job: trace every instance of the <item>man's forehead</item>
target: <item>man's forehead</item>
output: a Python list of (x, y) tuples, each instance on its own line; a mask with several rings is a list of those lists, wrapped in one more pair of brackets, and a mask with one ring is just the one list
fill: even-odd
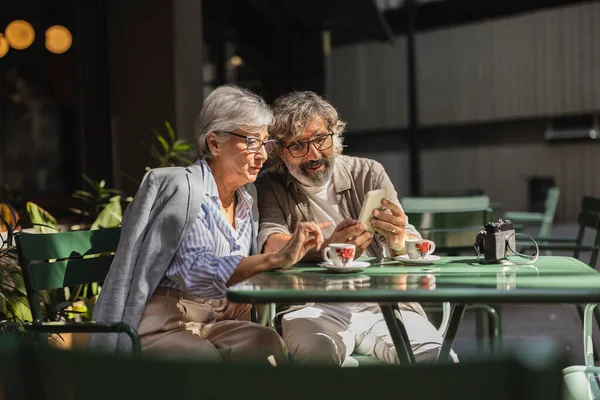
[(310, 120), (306, 125), (304, 130), (300, 136), (296, 140), (302, 141), (311, 139), (314, 135), (324, 134), (328, 133), (325, 123), (321, 117), (317, 117)]

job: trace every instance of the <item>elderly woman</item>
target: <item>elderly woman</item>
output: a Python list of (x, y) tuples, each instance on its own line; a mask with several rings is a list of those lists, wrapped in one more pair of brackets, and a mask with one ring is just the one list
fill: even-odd
[[(123, 321), (137, 328), (142, 342), (142, 350), (170, 354), (182, 354), (212, 360), (252, 358), (266, 361), (272, 355), (278, 364), (287, 362), (287, 352), (281, 339), (274, 330), (242, 319), (248, 314), (249, 306), (229, 303), (224, 299), (226, 288), (257, 273), (294, 264), (313, 248), (320, 248), (323, 238), (319, 226), (312, 222), (301, 224), (288, 244), (280, 252), (273, 254), (260, 254), (256, 243), (258, 217), (253, 184), (269, 153), (276, 145), (273, 140), (268, 140), (268, 128), (274, 119), (271, 110), (260, 97), (246, 90), (232, 86), (220, 86), (206, 98), (195, 127), (199, 161), (186, 168), (158, 168), (147, 173), (137, 194), (124, 215), (119, 246), (95, 308), (94, 317), (96, 321)], [(128, 338), (114, 334), (94, 334), (89, 342), (92, 347), (112, 351), (128, 350), (131, 346)]]

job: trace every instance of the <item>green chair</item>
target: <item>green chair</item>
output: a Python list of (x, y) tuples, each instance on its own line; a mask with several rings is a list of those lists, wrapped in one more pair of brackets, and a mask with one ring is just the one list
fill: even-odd
[[(555, 237), (535, 237), (540, 251), (546, 250), (563, 251), (572, 251), (574, 258), (580, 259), (582, 252), (590, 252), (589, 265), (594, 269), (598, 260), (598, 255), (600, 248), (600, 198), (585, 196), (582, 200), (580, 212), (578, 218), (579, 229), (576, 237), (563, 238)], [(584, 245), (584, 241), (590, 230), (595, 232), (595, 234), (592, 245)], [(531, 246), (525, 246), (523, 251), (529, 251), (533, 249)]]
[(436, 242), (436, 253), (444, 253), (450, 255), (457, 255), (463, 252), (473, 252), (473, 246), (477, 235), (491, 216), (491, 210), (489, 206), (489, 198), (485, 196), (465, 196), (463, 197), (452, 197), (430, 198), (408, 197), (402, 198), (401, 203), (410, 223), (416, 227), (423, 237)]
[[(436, 253), (443, 253), (449, 255), (458, 255), (465, 252), (474, 253), (475, 238), (492, 216), (489, 198), (484, 196), (436, 197), (405, 197), (401, 199), (401, 203), (410, 223), (420, 232), (423, 237), (436, 243)], [(478, 331), (485, 331), (484, 327), (489, 325), (488, 334), (489, 345), (492, 351), (497, 350), (500, 344), (501, 326), (500, 316), (495, 308), (486, 304), (475, 304), (467, 306), (469, 310), (481, 312), (487, 316), (485, 320), (478, 317)], [(446, 302), (442, 307), (442, 319), (439, 329), (444, 334), (448, 325), (448, 318), (450, 305)], [(425, 304), (424, 309), (429, 312), (440, 312), (439, 307)]]
[[(492, 400), (560, 400), (562, 393), (561, 370), (564, 364), (562, 353), (556, 347), (546, 341), (529, 344), (499, 357), (471, 360), (458, 364), (391, 366), (383, 365), (365, 369), (336, 367), (317, 365), (272, 367), (267, 365), (240, 363), (209, 363), (196, 360), (122, 356), (76, 351), (64, 352), (55, 349), (13, 345), (7, 351), (17, 351), (27, 368), (16, 372), (22, 384), (27, 385), (27, 395), (17, 399), (65, 400), (70, 399), (103, 400), (125, 400), (140, 398), (148, 400), (176, 398), (182, 400), (203, 398), (212, 399), (227, 399), (259, 398), (263, 400), (278, 400), (284, 397), (289, 400), (326, 399), (365, 400), (381, 392), (404, 399), (437, 399), (450, 397), (465, 400), (485, 399)], [(268, 375), (268, 388), (261, 384)], [(0, 349), (0, 359), (5, 356)]]
[(131, 338), (134, 353), (140, 353), (140, 340), (135, 328), (122, 322), (107, 323), (85, 322), (44, 322), (40, 302), (40, 291), (44, 290), (68, 287), (101, 281), (105, 279), (117, 248), (121, 232), (120, 228), (111, 228), (107, 229), (43, 234), (19, 233), (16, 237), (17, 247), (33, 321), (24, 327), (29, 331), (40, 333), (125, 333)]
[(600, 398), (600, 384), (597, 377), (600, 376), (600, 367), (595, 367), (594, 354), (594, 348), (592, 338), (592, 331), (594, 312), (598, 304), (589, 304), (585, 306), (584, 319), (583, 339), (585, 366), (571, 366), (564, 369), (563, 372), (565, 388), (565, 400), (591, 400)]
[[(582, 252), (589, 252), (590, 256), (588, 265), (595, 269), (598, 259), (598, 255), (600, 251), (600, 198), (585, 196), (582, 200), (580, 213), (578, 217), (579, 229), (576, 237), (572, 238), (544, 237), (536, 237), (540, 251), (548, 250), (551, 251), (558, 251), (573, 252), (573, 257), (581, 260), (581, 256)], [(594, 235), (593, 241), (591, 245), (584, 245), (584, 241), (587, 235), (591, 231)], [(600, 328), (600, 310), (594, 307), (593, 312)], [(580, 305), (577, 308), (581, 321), (585, 321), (584, 311)], [(530, 246), (525, 246), (522, 251), (528, 252), (534, 249)], [(595, 350), (595, 359), (600, 359), (600, 357)]]
[(523, 224), (536, 223), (540, 224), (540, 230), (537, 236), (544, 237), (550, 237), (560, 194), (560, 189), (556, 187), (548, 188), (547, 196), (545, 202), (545, 209), (544, 213), (526, 212), (510, 211), (503, 214), (503, 218), (517, 224)]

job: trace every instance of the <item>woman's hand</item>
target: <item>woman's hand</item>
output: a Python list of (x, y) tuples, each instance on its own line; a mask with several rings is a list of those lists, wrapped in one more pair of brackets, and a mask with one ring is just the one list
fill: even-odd
[(279, 250), (269, 253), (249, 256), (242, 259), (225, 285), (230, 286), (243, 281), (253, 276), (258, 273), (286, 267), (293, 265), (300, 261), (306, 254), (310, 250), (314, 248), (318, 251), (321, 247), (324, 240), (321, 230), (330, 226), (332, 223), (331, 221), (321, 224), (317, 224), (314, 222), (300, 222), (296, 230)]
[(323, 235), (321, 230), (327, 228), (334, 222), (330, 221), (320, 224), (313, 222), (303, 222), (299, 223), (296, 230), (284, 247), (280, 250), (279, 254), (280, 258), (276, 267), (281, 268), (287, 267), (295, 264), (303, 258), (309, 250), (314, 249), (319, 251), (324, 241)]

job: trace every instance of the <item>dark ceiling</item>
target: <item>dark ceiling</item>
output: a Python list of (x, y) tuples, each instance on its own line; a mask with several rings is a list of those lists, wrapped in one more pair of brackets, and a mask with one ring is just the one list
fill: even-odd
[[(366, 39), (389, 40), (390, 35), (406, 33), (406, 7), (379, 13), (374, 0), (245, 0), (245, 5), (250, 7), (268, 23), (276, 26), (281, 29), (298, 31), (327, 29), (331, 31), (334, 45), (346, 44)], [(508, 16), (537, 10), (570, 5), (599, 0), (440, 0), (418, 4), (416, 27), (417, 31), (430, 30)], [(227, 7), (231, 11), (239, 7)], [(210, 4), (210, 0), (204, 2)]]
[[(599, 0), (440, 0), (419, 5), (416, 28), (418, 31), (439, 29), (445, 27), (470, 23), (513, 15), (543, 9), (573, 5), (578, 3), (593, 2)], [(405, 33), (406, 25), (406, 9), (391, 10), (385, 13), (385, 17), (395, 34)]]

